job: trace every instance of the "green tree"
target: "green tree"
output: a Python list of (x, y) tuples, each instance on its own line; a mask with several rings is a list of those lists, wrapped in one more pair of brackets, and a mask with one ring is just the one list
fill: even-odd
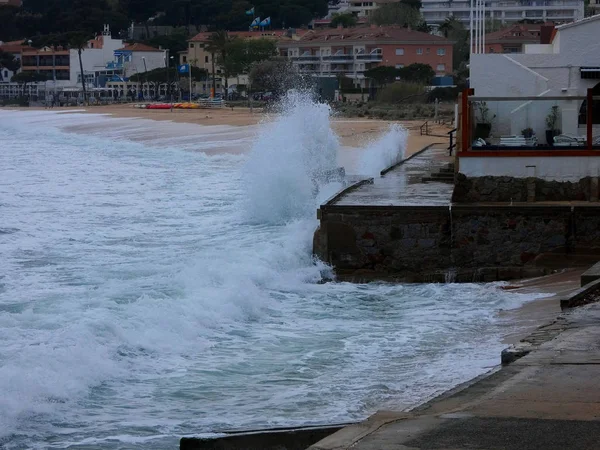
[(427, 29), (427, 25), (418, 9), (403, 3), (399, 2), (397, 3), (390, 3), (384, 4), (372, 12), (369, 19), (372, 24), (379, 25), (399, 25), (403, 27), (409, 27), (413, 29), (423, 30)]
[(427, 64), (418, 63), (414, 63), (398, 70), (399, 75), (402, 80), (411, 83), (424, 84), (428, 85), (435, 76), (435, 72), (432, 67)]
[(269, 60), (265, 60), (254, 64), (249, 74), (249, 80), (253, 90), (270, 91), (276, 93), (280, 93), (290, 86), (296, 84), (294, 69), (292, 63), (286, 58), (274, 58)]
[(332, 18), (331, 22), (329, 26), (335, 28), (340, 25), (345, 28), (356, 26), (357, 22), (357, 17), (350, 13), (345, 13), (343, 14), (334, 14)]
[(222, 65), (224, 72), (230, 77), (232, 77), (249, 72), (253, 64), (265, 60), (271, 59), (277, 55), (277, 46), (274, 40), (266, 38), (258, 39), (233, 39), (227, 45), (227, 59)]
[(0, 68), (5, 68), (13, 72), (15, 72), (20, 68), (20, 64), (19, 60), (15, 58), (13, 54), (4, 51), (0, 49)]
[[(209, 38), (205, 48), (211, 54), (213, 86), (213, 92), (216, 92), (215, 67), (215, 59), (218, 58), (219, 64), (223, 67), (227, 66), (228, 45), (229, 45), (232, 39), (225, 30), (220, 30), (213, 33)], [(224, 74), (225, 82), (225, 91), (227, 92), (228, 85), (227, 74)]]
[(83, 95), (84, 103), (88, 101), (86, 89), (85, 74), (83, 68), (82, 57), (82, 53), (87, 47), (90, 36), (83, 33), (72, 33), (69, 38), (69, 46), (72, 48), (77, 50), (79, 62)]
[(364, 76), (374, 81), (378, 86), (384, 86), (395, 81), (395, 80), (399, 75), (398, 69), (394, 67), (388, 66), (378, 66), (373, 68), (369, 69), (364, 72)]

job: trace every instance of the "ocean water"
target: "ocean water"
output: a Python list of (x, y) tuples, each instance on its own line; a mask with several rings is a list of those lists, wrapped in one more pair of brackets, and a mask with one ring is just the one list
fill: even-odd
[[(359, 421), (380, 408), (401, 409), (412, 407), (499, 364), (500, 338), (514, 328), (498, 316), (498, 310), (515, 308), (534, 297), (500, 290), (496, 284), (434, 285), (353, 284), (321, 281), (332, 274), (329, 267), (310, 256), (317, 204), (340, 186), (323, 184), (321, 175), (344, 159), (337, 137), (330, 129), (328, 107), (295, 97), (283, 116), (257, 127), (201, 126), (53, 111), (0, 111), (0, 447), (8, 449), (38, 448), (175, 449), (181, 436), (214, 434), (221, 430)], [(373, 172), (401, 157), (407, 133), (396, 126), (378, 142), (370, 143), (361, 162)]]

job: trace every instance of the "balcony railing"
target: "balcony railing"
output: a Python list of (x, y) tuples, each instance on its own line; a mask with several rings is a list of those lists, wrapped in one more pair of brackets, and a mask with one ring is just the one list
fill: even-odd
[(107, 62), (105, 66), (106, 69), (122, 69), (123, 67), (123, 63), (119, 62)]
[(355, 57), (351, 54), (337, 54), (339, 55), (324, 56), (323, 59), (325, 61), (337, 61), (335, 60), (344, 61), (352, 61)]
[(382, 54), (358, 54), (360, 55), (356, 55), (357, 60), (364, 61), (382, 61)]

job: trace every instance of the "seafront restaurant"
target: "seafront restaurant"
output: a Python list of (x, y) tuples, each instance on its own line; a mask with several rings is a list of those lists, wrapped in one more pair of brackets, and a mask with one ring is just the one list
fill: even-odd
[[(457, 171), (457, 184), (453, 200), (458, 202), (511, 201), (538, 201), (573, 200), (598, 201), (598, 179), (600, 175), (600, 14), (569, 24), (558, 26), (553, 31), (551, 43), (526, 45), (523, 54), (475, 54), (471, 56), (471, 89), (463, 91), (459, 99), (460, 118), (458, 134)], [(523, 181), (529, 180), (527, 188)]]

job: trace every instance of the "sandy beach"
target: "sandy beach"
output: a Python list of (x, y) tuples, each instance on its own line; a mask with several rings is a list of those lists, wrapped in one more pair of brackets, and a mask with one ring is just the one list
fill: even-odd
[[(204, 125), (216, 125), (247, 126), (256, 125), (269, 119), (269, 115), (258, 108), (253, 109), (236, 107), (234, 108), (186, 110), (182, 109), (166, 110), (148, 110), (135, 108), (131, 105), (109, 105), (84, 108), (85, 113), (104, 114), (119, 118), (140, 118), (161, 121), (171, 121), (177, 123), (186, 123)], [(402, 124), (410, 131), (406, 152), (407, 156), (432, 143), (447, 141), (446, 133), (451, 129), (447, 126), (431, 125), (430, 132), (435, 135), (421, 136), (419, 128), (425, 121), (406, 121), (396, 122), (380, 120), (339, 118), (334, 117), (332, 121), (333, 128), (341, 140), (341, 144), (346, 147), (361, 147), (376, 139), (394, 123)], [(76, 109), (55, 109), (55, 111), (67, 112)], [(77, 109), (79, 113), (83, 109)]]

